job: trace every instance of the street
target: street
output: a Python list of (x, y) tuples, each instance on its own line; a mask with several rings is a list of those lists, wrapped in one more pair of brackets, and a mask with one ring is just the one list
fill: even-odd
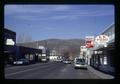
[(100, 77), (99, 77), (93, 73), (90, 72), (88, 68), (87, 70), (85, 69), (74, 69), (74, 67), (73, 63), (71, 64), (65, 64), (61, 62), (50, 62), (46, 63), (38, 63), (30, 65), (17, 66), (13, 66), (11, 67), (5, 68), (5, 79), (100, 79)]

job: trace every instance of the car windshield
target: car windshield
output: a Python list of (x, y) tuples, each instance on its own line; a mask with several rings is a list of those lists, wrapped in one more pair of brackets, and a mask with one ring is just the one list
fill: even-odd
[(76, 64), (85, 64), (85, 59), (76, 59)]

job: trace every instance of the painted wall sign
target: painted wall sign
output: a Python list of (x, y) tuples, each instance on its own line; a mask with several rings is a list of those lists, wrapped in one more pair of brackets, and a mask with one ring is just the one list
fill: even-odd
[(6, 41), (6, 45), (15, 45), (15, 41), (14, 43), (13, 39), (7, 39)]

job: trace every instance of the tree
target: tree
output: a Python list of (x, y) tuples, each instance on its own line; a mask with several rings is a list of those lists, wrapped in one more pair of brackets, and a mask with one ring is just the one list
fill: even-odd
[(20, 33), (18, 36), (17, 41), (17, 43), (21, 43), (30, 42), (32, 41), (32, 37), (29, 35), (24, 33)]

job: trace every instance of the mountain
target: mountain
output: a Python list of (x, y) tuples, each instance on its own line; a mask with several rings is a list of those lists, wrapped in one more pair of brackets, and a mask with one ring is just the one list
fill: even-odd
[(33, 42), (21, 43), (17, 44), (17, 45), (33, 48), (38, 48), (38, 46), (45, 46), (50, 49), (53, 50), (53, 49), (57, 51), (58, 54), (62, 54), (62, 55), (66, 53), (68, 53), (70, 56), (75, 55), (73, 56), (78, 55), (79, 55), (80, 51), (80, 46), (85, 45), (85, 40), (83, 39), (47, 39), (45, 40), (37, 41)]

